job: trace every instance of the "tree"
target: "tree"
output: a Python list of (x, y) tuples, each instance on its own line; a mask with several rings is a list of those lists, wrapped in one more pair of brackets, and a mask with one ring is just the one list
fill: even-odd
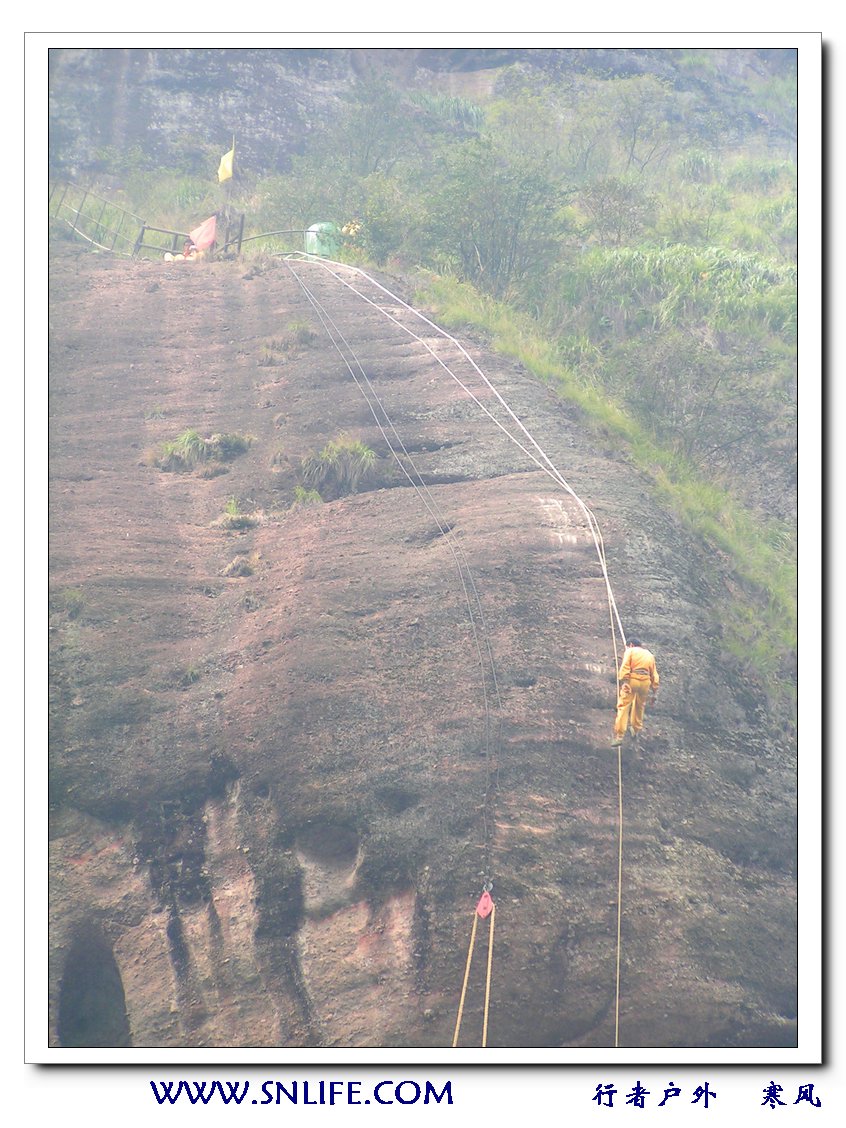
[(390, 175), (399, 162), (418, 148), (420, 131), (413, 108), (404, 101), (399, 91), (386, 80), (373, 79), (357, 84), (355, 100), (329, 130), (328, 143), (334, 157), (351, 176), (363, 178), (375, 173)]
[(446, 255), (453, 261), (465, 279), (497, 298), (507, 297), (514, 287), (530, 273), (540, 271), (555, 258), (562, 225), (560, 213), (566, 195), (532, 159), (503, 153), (489, 137), (444, 154), (445, 163), (431, 207), (433, 235)]
[(649, 223), (653, 222), (656, 211), (656, 198), (647, 193), (629, 177), (608, 177), (590, 184), (581, 194), (581, 202), (593, 219), (594, 227), (602, 244), (616, 246), (638, 238)]
[(635, 169), (641, 172), (649, 165), (663, 159), (671, 150), (673, 141), (668, 116), (673, 94), (668, 84), (652, 75), (644, 75), (633, 78), (618, 78), (607, 84), (610, 110), (622, 148), (625, 173)]

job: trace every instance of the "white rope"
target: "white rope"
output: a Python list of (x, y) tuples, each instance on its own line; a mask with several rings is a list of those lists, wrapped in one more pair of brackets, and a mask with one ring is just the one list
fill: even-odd
[[(438, 527), (453, 556), (465, 597), (471, 629), (479, 661), (485, 717), (486, 782), (482, 810), (484, 837), (484, 864), (486, 872), (490, 869), (491, 833), (488, 808), (491, 792), (497, 786), (492, 779), (492, 754), (498, 752), (501, 740), (502, 704), (495, 662), (481, 600), (474, 578), (461, 543), (440, 511), (434, 496), (421, 475), (354, 350), (334, 320), (287, 260), (286, 265), (315, 311), (332, 343), (362, 395), (387, 446), (402, 472), (421, 499)], [(497, 748), (491, 749), (492, 712), (488, 692), (482, 644), (487, 654), (498, 719)], [(414, 479), (400, 457), (377, 414), (374, 403), (379, 410), (418, 481)], [(357, 377), (350, 362), (351, 357), (362, 378)], [(474, 602), (478, 616), (481, 639), (473, 609)], [(339, 342), (349, 351), (349, 358), (344, 352)], [(498, 761), (494, 773), (498, 779)]]
[[(310, 259), (318, 264), (351, 291), (378, 310), (393, 323), (420, 343), (462, 389), (481, 409), (536, 465), (550, 476), (573, 498), (584, 514), (594, 542), (605, 584), (609, 606), (615, 619), (624, 647), (626, 639), (607, 569), (603, 538), (595, 515), (570, 485), (492, 383), (457, 339), (422, 314), (359, 268), (325, 259)], [(484, 383), (492, 392), (532, 445), (538, 452), (543, 463), (524, 446), (437, 354), (428, 343), (383, 308), (329, 267), (333, 266), (354, 271), (453, 344), (468, 361)], [(615, 674), (619, 665), (617, 653), (616, 638), (612, 630), (615, 658)]]
[[(554, 479), (578, 504), (586, 519), (595, 545), (606, 587), (609, 608), (617, 685), (615, 704), (619, 693), (619, 660), (614, 622), (615, 617), (624, 647), (626, 639), (607, 569), (603, 537), (595, 515), (573, 489), (459, 341), (359, 268), (327, 260), (299, 255), (317, 263), (352, 292), (379, 311), (394, 324), (420, 343), (495, 424), (537, 465)], [(456, 346), (504, 408), (542, 458), (545, 465), (522, 444), (489, 410), (436, 353), (427, 342), (329, 267), (353, 270)], [(619, 793), (617, 927), (615, 1003), (615, 1047), (619, 1045), (619, 1028), (622, 888), (622, 768), (620, 751), (618, 747), (618, 787)]]

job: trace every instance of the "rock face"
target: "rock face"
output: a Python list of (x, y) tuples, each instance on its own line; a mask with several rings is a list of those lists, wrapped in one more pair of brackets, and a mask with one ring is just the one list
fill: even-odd
[(97, 166), (98, 155), (109, 148), (128, 151), (136, 146), (166, 167), (169, 160), (178, 159), (178, 167), (204, 173), (229, 146), (233, 132), (237, 132), (238, 151), (250, 167), (267, 172), (287, 168), (291, 157), (355, 78), (347, 52), (115, 48), (52, 51), (50, 61), (50, 137), (51, 167), (64, 173)]
[(409, 49), (87, 49), (52, 49), (49, 69), (51, 170), (65, 174), (98, 169), (105, 150), (129, 152), (135, 147), (166, 168), (169, 161), (200, 174), (216, 171), (218, 159), (236, 132), (239, 159), (256, 174), (288, 171), (292, 154), (298, 153), (357, 82), (375, 78), (428, 85), (434, 72), (484, 71), (532, 54), (524, 51), (432, 51)]
[[(587, 49), (473, 48), (432, 49), (316, 48), (290, 49), (258, 48), (117, 48), (51, 49), (49, 56), (49, 142), (51, 174), (91, 176), (112, 166), (107, 153), (136, 153), (146, 168), (152, 163), (204, 176), (214, 175), (218, 161), (236, 133), (239, 163), (257, 175), (288, 171), (292, 159), (361, 81), (390, 81), (402, 89), (436, 90), (485, 101), (511, 66), (516, 84), (541, 85), (550, 81), (565, 89), (583, 74), (603, 79), (652, 73), (681, 93), (694, 93), (707, 109), (720, 110), (720, 97), (737, 86), (748, 87), (749, 121), (741, 122), (736, 104), (731, 107), (732, 128), (761, 129), (767, 109), (753, 92), (758, 75), (795, 66), (795, 51), (735, 48), (708, 52), (716, 74), (699, 78), (680, 62), (681, 50), (668, 49), (595, 48)], [(769, 123), (774, 142), (784, 143), (784, 129)]]
[[(50, 403), (51, 710), (50, 1043), (67, 1046), (451, 1046), (475, 905), (487, 877), (497, 906), (488, 1046), (607, 1047), (615, 1044), (619, 813), (617, 755), (609, 746), (614, 700), (614, 656), (605, 586), (584, 515), (456, 346), (349, 268), (336, 276), (317, 263), (130, 263), (65, 247), (52, 261)], [(714, 609), (726, 580), (719, 559), (691, 540), (624, 459), (515, 365), (464, 341), (475, 361), (599, 521), (621, 618), (656, 651), (663, 685), (640, 746), (622, 749), (623, 855), (619, 1045), (629, 1047), (789, 1046), (796, 1041), (796, 757), (791, 737), (763, 724), (759, 692), (724, 667)], [(345, 433), (377, 452), (373, 480), (320, 506), (294, 503), (300, 460)], [(250, 435), (245, 454), (181, 473), (161, 471), (147, 453), (192, 427), (201, 435)], [(488, 932), (480, 921), (459, 1044), (480, 1045)], [(523, 451), (490, 416), (519, 436)]]

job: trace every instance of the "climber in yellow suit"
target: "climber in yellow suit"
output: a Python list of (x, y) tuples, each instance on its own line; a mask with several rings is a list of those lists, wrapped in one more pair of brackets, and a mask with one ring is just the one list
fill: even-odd
[(621, 745), (629, 723), (635, 736), (642, 730), (645, 708), (649, 692), (656, 696), (659, 685), (659, 677), (653, 654), (641, 644), (640, 639), (632, 639), (627, 645), (620, 668), (619, 679), (619, 690), (612, 748)]

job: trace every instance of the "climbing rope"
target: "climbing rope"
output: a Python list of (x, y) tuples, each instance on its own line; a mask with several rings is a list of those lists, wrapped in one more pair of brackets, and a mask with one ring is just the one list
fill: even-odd
[[(481, 804), (483, 828), (483, 869), (490, 872), (493, 820), (491, 808), (492, 797), (498, 785), (499, 759), (498, 753), (501, 743), (502, 721), (502, 705), (496, 668), (480, 596), (462, 546), (443, 516), (431, 491), (423, 479), (354, 350), (324, 306), (286, 259), (286, 265), (315, 311), (329, 337), (362, 395), (393, 458), (426, 507), (453, 555), (466, 601), (471, 629), (480, 667), (485, 721), (485, 749), (486, 781)], [(488, 672), (492, 683), (492, 695), (496, 703), (497, 733), (492, 745), (491, 703), (487, 686)], [(386, 429), (390, 430), (396, 442), (396, 448)], [(400, 457), (397, 446), (407, 461), (407, 465)], [(482, 648), (487, 653), (487, 663)]]
[[(442, 336), (458, 349), (537, 452), (538, 457), (528, 450), (447, 365), (424, 339), (404, 325), (389, 312), (338, 274), (332, 267), (346, 268), (345, 264), (319, 259), (312, 260), (407, 334), (417, 340), (493, 422), (540, 468), (557, 482), (574, 500), (584, 514), (596, 548), (612, 614), (625, 646), (625, 635), (608, 574), (603, 538), (595, 515), (569, 484), (548, 456), (507, 403), (497, 389), (458, 340), (359, 268), (346, 267), (355, 272)], [(615, 636), (615, 659), (617, 654)]]
[[(624, 647), (626, 639), (607, 569), (604, 541), (595, 515), (573, 489), (459, 341), (359, 268), (307, 255), (281, 255), (314, 308), (357, 385), (364, 395), (376, 423), (398, 465), (420, 496), (450, 547), (456, 562), (467, 602), (474, 639), (482, 671), (485, 716), (487, 779), (483, 808), (485, 869), (490, 861), (490, 830), (487, 819), (491, 782), (490, 717), (484, 661), (473, 615), (470, 588), (476, 602), (490, 662), (492, 680), (499, 711), (499, 727), (501, 736), (502, 712), (495, 667), (477, 590), (459, 542), (452, 543), (450, 526), (438, 516), (437, 507), (430, 503), (431, 495), (404, 445), (399, 444), (420, 483), (415, 482), (391, 442), (371, 402), (338, 343), (339, 338), (348, 349), (391, 430), (400, 439), (355, 354), (308, 287), (290, 266), (290, 259), (303, 259), (314, 262), (422, 345), (492, 421), (545, 473), (551, 477), (572, 497), (584, 515), (596, 549), (607, 592), (617, 681), (619, 694), (619, 662), (615, 621)], [(538, 453), (539, 459), (492, 413), (421, 337), (343, 278), (331, 266), (354, 271), (454, 345), (467, 360)], [(453, 1043), (457, 1047), (475, 941), (478, 919), (490, 916), (489, 937), (483, 1020), (482, 1046), (486, 1047), (492, 970), (495, 907), (487, 885), (476, 907)], [(618, 746), (618, 878), (615, 1011), (615, 1046), (619, 1045), (622, 886), (623, 806), (622, 791), (622, 753)], [(96, 247), (100, 244), (78, 232)], [(332, 335), (328, 325), (333, 325), (338, 337)]]
[[(485, 998), (484, 1007), (482, 1043), (482, 1048), (487, 1047), (487, 1037), (488, 1025), (493, 952), (494, 936), (494, 929), (496, 910), (496, 905), (491, 900), (488, 953), (488, 957), (486, 973)], [(477, 914), (481, 911), (477, 907)]]
[(474, 909), (472, 928), (466, 963), (465, 970), (452, 1046), (455, 1048), (458, 1043), (463, 1015), (465, 1000), (476, 936), (478, 921), (478, 913)]
[(622, 746), (617, 746), (618, 774), (618, 884), (617, 907), (616, 962), (615, 993), (615, 1047), (619, 1047), (619, 1028), (621, 961), (621, 926), (622, 904), (623, 822), (622, 762)]
[[(604, 541), (597, 519), (591, 510), (572, 488), (531, 434), (458, 340), (360, 269), (321, 259), (311, 259), (348, 289), (377, 310), (396, 326), (420, 343), (446, 372), (479, 407), (540, 469), (558, 483), (574, 500), (584, 515), (595, 546), (606, 589), (613, 649), (617, 693), (615, 703), (619, 694), (619, 655), (617, 647), (617, 629), (625, 648), (626, 637), (608, 573)], [(331, 267), (351, 269), (453, 344), (467, 360), (537, 453), (532, 453), (509, 428), (502, 423), (432, 348), (425, 340), (341, 276)], [(623, 802), (622, 797), (622, 755), (618, 747), (618, 827), (617, 928), (615, 990), (615, 1046), (619, 1046), (619, 1019), (621, 962)], [(475, 913), (474, 923), (455, 1037), (457, 1042), (475, 936), (478, 913)], [(487, 979), (483, 1045), (486, 1039), (489, 983)], [(489, 955), (489, 971), (492, 957), (493, 923), (492, 919)]]
[(494, 929), (496, 906), (490, 895), (492, 884), (487, 880), (482, 894), (474, 910), (471, 934), (452, 1046), (457, 1048), (463, 1016), (466, 995), (474, 949), (478, 923), (479, 919), (489, 918), (489, 931), (481, 1046), (485, 1049), (487, 1041), (494, 935)]

